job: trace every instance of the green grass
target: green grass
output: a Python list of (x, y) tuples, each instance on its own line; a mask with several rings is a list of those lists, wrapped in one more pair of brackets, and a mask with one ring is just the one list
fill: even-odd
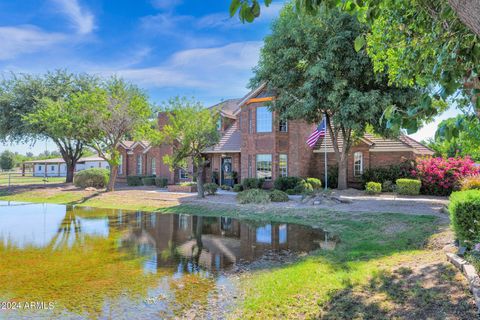
[(13, 185), (28, 185), (45, 184), (60, 183), (65, 182), (65, 177), (46, 177), (48, 178), (41, 177), (25, 176), (21, 176), (21, 174), (12, 174), (9, 179), (9, 173), (0, 173), (0, 186), (4, 186)]
[[(294, 263), (283, 265), (279, 267), (257, 270), (242, 276), (239, 285), (244, 293), (238, 308), (232, 316), (236, 318), (314, 318), (322, 316), (325, 308), (332, 308), (332, 300), (341, 293), (365, 286), (380, 273), (408, 261), (419, 260), (430, 254), (424, 247), (430, 236), (436, 232), (439, 225), (437, 218), (432, 216), (383, 213), (360, 213), (336, 212), (320, 209), (258, 209), (195, 205), (182, 205), (163, 208), (135, 203), (122, 203), (121, 199), (105, 199), (95, 198), (85, 199), (79, 192), (64, 192), (48, 195), (31, 192), (0, 196), (0, 200), (61, 203), (80, 203), (84, 205), (107, 208), (135, 209), (165, 213), (205, 215), (206, 216), (227, 216), (249, 220), (294, 223), (320, 227), (341, 240), (333, 251), (318, 251)], [(388, 303), (397, 303), (383, 294), (382, 298)], [(387, 314), (386, 307), (379, 306), (377, 311)], [(336, 318), (336, 313), (331, 313), (330, 318)]]

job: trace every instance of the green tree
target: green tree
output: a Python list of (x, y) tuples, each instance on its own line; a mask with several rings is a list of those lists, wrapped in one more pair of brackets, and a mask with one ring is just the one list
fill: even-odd
[(41, 75), (30, 75), (26, 74), (14, 75), (9, 79), (3, 80), (0, 84), (0, 139), (17, 142), (24, 141), (34, 141), (48, 137), (56, 144), (67, 167), (67, 173), (66, 182), (72, 182), (75, 164), (82, 155), (84, 144), (83, 131), (84, 127), (77, 114), (66, 107), (67, 103), (79, 92), (91, 91), (97, 82), (96, 78), (85, 74), (76, 75), (63, 70), (59, 70)]
[(15, 165), (15, 154), (7, 149), (0, 154), (0, 166), (2, 170), (11, 170)]
[(107, 191), (113, 191), (115, 186), (116, 179), (120, 162), (119, 146), (122, 140), (128, 137), (138, 140), (145, 139), (150, 139), (156, 132), (151, 125), (150, 118), (152, 114), (147, 95), (136, 86), (115, 77), (113, 77), (101, 83), (99, 87), (91, 92), (80, 93), (75, 97), (69, 105), (69, 107), (79, 114), (82, 119), (82, 122), (86, 124), (88, 131), (86, 135), (86, 144), (95, 150), (101, 158), (105, 159), (108, 163), (110, 168), (110, 179), (107, 187)]
[[(477, 116), (480, 120), (480, 69), (480, 2), (475, 0), (298, 0), (294, 0), (297, 11), (313, 14), (325, 8), (340, 8), (344, 11), (356, 15), (362, 21), (367, 23), (371, 28), (354, 40), (358, 51), (365, 45), (377, 72), (387, 72), (390, 83), (404, 85), (431, 85), (433, 90), (444, 99), (448, 97), (456, 99), (460, 106), (473, 104), (476, 108)], [(251, 21), (260, 14), (259, 0), (233, 0), (230, 10), (231, 16), (238, 12), (242, 21)], [(426, 98), (426, 104), (422, 107), (435, 109), (437, 105), (429, 104)], [(392, 111), (389, 116), (395, 121), (399, 115)], [(271, 1), (265, 0), (265, 4), (269, 5)]]
[[(255, 76), (251, 84), (255, 86), (265, 81), (271, 90), (275, 90), (277, 97), (271, 108), (287, 119), (302, 119), (312, 123), (319, 123), (325, 113), (339, 169), (338, 176), (338, 188), (342, 189), (347, 187), (347, 158), (349, 150), (357, 138), (362, 136), (369, 125), (378, 133), (385, 135), (399, 133), (401, 127), (417, 127), (422, 123), (418, 117), (407, 117), (408, 111), (420, 102), (422, 91), (409, 88), (400, 88), (388, 85), (384, 74), (375, 74), (370, 60), (365, 51), (356, 52), (352, 41), (367, 30), (354, 16), (338, 12), (323, 13), (313, 16), (298, 16), (291, 7), (287, 6), (281, 13), (280, 17), (273, 25), (272, 35), (266, 38), (259, 63), (255, 70)], [(391, 123), (382, 119), (386, 110), (393, 107), (404, 114), (403, 125)]]
[(169, 100), (165, 107), (168, 117), (168, 122), (163, 128), (160, 138), (162, 142), (173, 145), (173, 154), (164, 156), (163, 160), (173, 170), (177, 168), (185, 167), (190, 160), (193, 163), (194, 169), (193, 175), (197, 182), (198, 197), (204, 198), (204, 170), (208, 162), (203, 153), (208, 148), (213, 146), (219, 142), (220, 135), (217, 129), (217, 123), (219, 118), (219, 114), (217, 110), (206, 109), (201, 103), (183, 98), (177, 98)]

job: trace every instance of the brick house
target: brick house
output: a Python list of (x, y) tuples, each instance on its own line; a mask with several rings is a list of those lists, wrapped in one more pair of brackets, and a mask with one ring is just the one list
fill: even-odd
[[(324, 140), (320, 139), (317, 145), (312, 149), (306, 145), (307, 138), (317, 126), (300, 120), (282, 121), (276, 113), (270, 111), (266, 104), (273, 100), (274, 96), (262, 85), (248, 93), (244, 98), (227, 100), (212, 107), (220, 110), (221, 117), (218, 126), (221, 136), (220, 143), (204, 152), (210, 161), (205, 172), (205, 181), (231, 185), (246, 178), (265, 178), (267, 188), (272, 187), (275, 179), (282, 176), (324, 177)], [(347, 177), (349, 186), (358, 186), (361, 175), (365, 169), (399, 163), (408, 160), (413, 160), (418, 157), (433, 155), (433, 151), (408, 136), (403, 135), (396, 139), (385, 139), (368, 133), (352, 147), (348, 157)], [(165, 177), (172, 183), (190, 180), (192, 168), (170, 172), (162, 160), (163, 155), (171, 153), (173, 148), (167, 145), (152, 146), (144, 142), (125, 141), (122, 145), (125, 168), (119, 171), (125, 175), (142, 173)], [(337, 164), (330, 138), (327, 133), (327, 165), (332, 166)], [(158, 118), (160, 130), (167, 120), (165, 114), (160, 113)]]

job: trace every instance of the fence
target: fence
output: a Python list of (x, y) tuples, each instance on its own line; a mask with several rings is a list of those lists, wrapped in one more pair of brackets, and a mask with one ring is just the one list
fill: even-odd
[(65, 177), (48, 177), (34, 176), (30, 173), (23, 174), (19, 172), (0, 172), (0, 187), (5, 187), (9, 188), (13, 186), (29, 185), (48, 184), (57, 183), (61, 183), (65, 181)]

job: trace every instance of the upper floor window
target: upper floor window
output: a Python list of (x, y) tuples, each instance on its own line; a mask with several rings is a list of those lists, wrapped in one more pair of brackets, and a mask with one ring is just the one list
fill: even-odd
[(287, 154), (280, 154), (279, 157), (279, 173), (280, 177), (284, 177), (288, 176), (288, 158)]
[(257, 107), (256, 112), (256, 132), (272, 132), (272, 112), (267, 108), (269, 107)]
[(272, 155), (270, 154), (258, 154), (256, 158), (256, 177), (259, 178), (263, 178), (268, 181), (272, 179)]
[(280, 120), (279, 123), (279, 132), (288, 132), (288, 124), (287, 120)]
[(250, 108), (248, 111), (248, 133), (252, 133), (252, 111)]
[(363, 153), (361, 152), (355, 152), (354, 155), (354, 176), (357, 177), (362, 175), (363, 173)]

